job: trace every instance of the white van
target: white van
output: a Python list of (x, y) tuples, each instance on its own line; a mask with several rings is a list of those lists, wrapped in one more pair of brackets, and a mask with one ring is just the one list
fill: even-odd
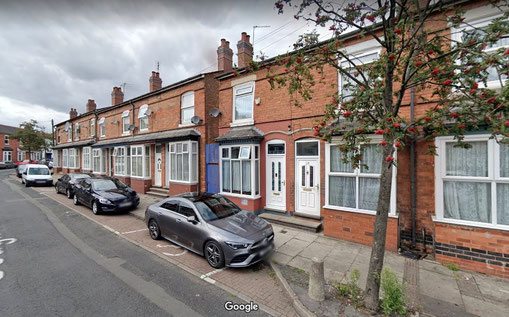
[(38, 164), (28, 164), (25, 170), (22, 175), (22, 183), (24, 183), (26, 187), (33, 185), (40, 185), (53, 186), (53, 179), (50, 170), (46, 165)]

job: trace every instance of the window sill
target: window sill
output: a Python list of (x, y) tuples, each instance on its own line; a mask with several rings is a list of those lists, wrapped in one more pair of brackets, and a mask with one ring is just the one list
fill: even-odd
[(447, 224), (464, 226), (469, 227), (473, 227), (490, 229), (497, 230), (509, 231), (509, 225), (496, 225), (488, 223), (483, 223), (470, 221), (460, 220), (450, 219), (446, 219), (444, 218), (440, 219), (435, 216), (431, 216), (433, 222)]
[(169, 180), (169, 183), (186, 185), (195, 185), (199, 183), (196, 181), (189, 182), (187, 181), (170, 180)]
[(139, 129), (139, 132), (148, 132), (148, 128), (146, 129)]
[(232, 193), (224, 192), (223, 192), (218, 193), (224, 196), (228, 196), (233, 197), (246, 199), (251, 200), (255, 200), (261, 198), (261, 195), (250, 196), (246, 195)]
[(131, 134), (128, 132), (124, 132), (123, 131), (122, 136), (128, 136)]
[(186, 127), (191, 127), (196, 125), (190, 122), (187, 123), (182, 123), (178, 125), (179, 128)]
[(133, 176), (129, 176), (133, 179), (142, 180), (151, 180), (151, 177), (145, 177)]
[[(364, 214), (375, 216), (376, 216), (376, 211), (372, 211), (368, 210), (360, 209), (345, 207), (341, 207), (330, 205), (324, 205), (323, 208), (326, 209), (336, 210), (346, 212)], [(388, 217), (393, 218), (398, 218), (399, 216), (398, 214), (394, 213), (389, 213)]]
[(230, 127), (236, 127), (245, 126), (254, 125), (254, 120), (250, 119), (252, 120), (245, 120), (233, 121), (231, 124), (230, 122)]

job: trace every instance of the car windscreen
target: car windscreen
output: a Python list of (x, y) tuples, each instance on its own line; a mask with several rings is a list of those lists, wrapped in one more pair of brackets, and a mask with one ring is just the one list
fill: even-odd
[(102, 179), (104, 180), (94, 180), (92, 183), (92, 188), (97, 191), (104, 191), (108, 190), (117, 189), (117, 185), (111, 180), (107, 179)]
[(70, 178), (74, 180), (81, 179), (90, 178), (90, 175), (86, 174), (74, 174), (70, 175), (72, 177)]
[(19, 165), (18, 169), (19, 169), (20, 172), (24, 171), (27, 167), (26, 165)]
[(202, 199), (201, 199), (194, 202), (202, 218), (206, 221), (211, 221), (224, 218), (229, 217), (236, 214), (241, 211), (234, 203), (228, 200), (223, 197), (207, 197)]
[(111, 180), (116, 184), (117, 188), (121, 188), (123, 189), (128, 187), (128, 185), (127, 185), (120, 180), (115, 178)]
[(33, 167), (29, 169), (28, 174), (29, 175), (49, 175), (50, 173), (49, 169), (47, 168), (45, 168)]

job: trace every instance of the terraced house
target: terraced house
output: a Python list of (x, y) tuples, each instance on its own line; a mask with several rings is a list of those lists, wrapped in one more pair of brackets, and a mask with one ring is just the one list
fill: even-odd
[[(162, 88), (157, 72), (150, 77), (150, 93), (123, 102), (121, 88), (113, 88), (112, 105), (98, 110), (91, 100), (85, 114), (79, 115), (71, 110), (70, 119), (56, 126), (58, 165), (64, 172), (79, 169), (121, 178), (139, 192), (149, 192), (153, 186), (163, 188), (170, 194), (199, 190), (220, 192), (242, 207), (277, 221), (304, 225), (314, 229), (323, 226), (325, 235), (358, 243), (371, 244), (378, 197), (382, 157), (377, 149), (380, 139), (373, 135), (370, 143), (362, 146), (363, 159), (370, 169), (355, 169), (342, 163), (338, 146), (341, 142), (340, 134), (334, 137), (332, 143), (327, 143), (315, 136), (313, 125), (323, 114), (330, 95), (337, 91), (344, 92), (343, 86), (348, 79), (338, 75), (335, 68), (325, 67), (325, 75), (328, 85), (316, 85), (313, 99), (304, 103), (300, 108), (294, 107), (286, 89), (271, 89), (266, 74), (269, 66), (278, 74), (287, 71), (272, 59), (263, 61), (258, 71), (248, 72), (245, 65), (253, 58), (253, 48), (248, 35), (244, 32), (237, 44), (238, 69), (232, 69), (233, 51), (224, 39), (218, 49), (218, 71), (199, 75)], [(469, 269), (509, 278), (509, 147), (489, 139), (489, 133), (467, 134), (467, 139), (474, 147), (469, 150), (455, 148), (453, 138), (444, 134), (431, 142), (418, 142), (413, 150), (406, 148), (397, 152), (398, 166), (394, 168), (386, 248), (393, 251), (415, 238), (419, 247), (443, 262), (452, 262)], [(380, 46), (370, 37), (358, 38), (356, 34), (347, 34), (343, 38), (347, 53), (361, 64), (368, 64), (382, 53)], [(484, 26), (498, 14), (484, 3), (468, 1), (463, 3), (466, 11), (464, 25), (459, 29), (450, 29), (451, 35), (458, 38), (473, 25)], [(405, 96), (401, 112), (405, 118), (422, 116), (434, 101), (417, 103), (410, 95)], [(428, 155), (428, 145), (437, 145), (439, 156)], [(509, 47), (505, 38), (492, 48)], [(498, 88), (494, 80), (488, 87)], [(415, 167), (411, 163), (411, 157), (415, 157)]]

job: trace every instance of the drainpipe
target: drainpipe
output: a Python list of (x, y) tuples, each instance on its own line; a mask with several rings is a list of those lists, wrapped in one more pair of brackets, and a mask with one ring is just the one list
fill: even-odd
[[(412, 237), (412, 247), (416, 248), (416, 192), (415, 157), (415, 136), (413, 133), (412, 136), (410, 146), (410, 166), (411, 188), (411, 219), (412, 227), (411, 231)], [(415, 93), (415, 88), (416, 87), (412, 86), (411, 91), (410, 112), (410, 116), (411, 124), (414, 123)]]

